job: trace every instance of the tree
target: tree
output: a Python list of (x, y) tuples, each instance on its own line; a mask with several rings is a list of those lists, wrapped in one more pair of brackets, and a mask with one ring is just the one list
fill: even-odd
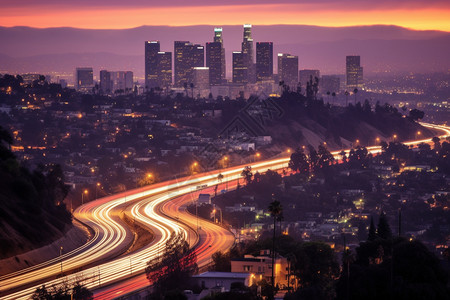
[(358, 225), (358, 237), (359, 241), (363, 241), (366, 240), (367, 236), (366, 226), (365, 222), (361, 221), (360, 221)]
[(353, 91), (355, 99), (354, 104), (356, 107), (357, 97), (358, 90), (356, 87)]
[(440, 138), (435, 136), (435, 137), (432, 138), (432, 142), (434, 143), (434, 150), (435, 150), (439, 151), (440, 149)]
[(241, 173), (241, 175), (244, 179), (247, 185), (252, 182), (252, 180), (253, 174), (251, 170), (251, 166), (246, 166)]
[(291, 154), (291, 157), (288, 165), (290, 169), (296, 172), (307, 174), (309, 173), (309, 166), (308, 159), (304, 152), (302, 148), (298, 148), (295, 152)]
[(282, 206), (280, 202), (276, 200), (275, 200), (270, 203), (268, 209), (270, 213), (273, 218), (273, 226), (274, 224), (273, 233), (272, 254), (272, 275), (271, 279), (272, 283), (272, 287), (275, 288), (274, 266), (275, 260), (275, 244), (276, 224), (277, 218), (279, 218), (282, 214), (282, 210), (283, 210)]
[[(337, 299), (367, 299), (371, 300), (382, 299), (397, 299), (401, 300), (420, 299), (449, 299), (450, 295), (449, 291), (446, 287), (447, 277), (437, 257), (432, 253), (419, 241), (411, 241), (401, 238), (397, 238), (390, 242), (382, 240), (362, 242), (357, 250), (356, 260), (351, 264), (349, 277), (341, 275), (337, 283)], [(394, 250), (389, 252), (383, 251), (386, 243)], [(366, 249), (361, 252), (361, 248)]]
[(89, 300), (93, 299), (93, 293), (82, 284), (81, 282), (77, 281), (73, 285), (69, 285), (67, 282), (57, 285), (52, 286), (50, 290), (44, 285), (37, 288), (31, 297), (31, 299), (36, 300), (72, 300), (70, 299), (79, 300)]
[(339, 265), (333, 251), (330, 246), (322, 242), (306, 242), (301, 244), (296, 251), (295, 274), (301, 281), (301, 287), (296, 293), (296, 299), (334, 299), (334, 279), (339, 275)]
[(379, 222), (377, 228), (377, 234), (381, 239), (388, 240), (392, 238), (392, 232), (388, 223), (387, 218), (384, 212), (381, 212), (379, 219)]
[(231, 263), (229, 254), (225, 254), (219, 251), (217, 252), (216, 252), (212, 255), (212, 259), (214, 263), (214, 268), (213, 266), (214, 271), (223, 272), (230, 272), (231, 270)]
[(412, 120), (417, 121), (424, 118), (425, 113), (423, 113), (425, 112), (417, 109), (412, 109), (411, 111), (410, 109), (409, 116)]
[(181, 233), (177, 234), (173, 232), (167, 243), (161, 259), (153, 259), (148, 262), (145, 270), (146, 272), (147, 278), (154, 287), (154, 296), (160, 299), (166, 295), (171, 290), (175, 287), (181, 288), (181, 289), (185, 288), (190, 278), (197, 270), (197, 260), (195, 252), (191, 249)]
[(320, 144), (318, 147), (318, 151), (317, 153), (318, 157), (318, 161), (317, 163), (319, 168), (323, 168), (328, 166), (332, 164), (334, 161), (334, 157), (328, 150), (325, 145)]

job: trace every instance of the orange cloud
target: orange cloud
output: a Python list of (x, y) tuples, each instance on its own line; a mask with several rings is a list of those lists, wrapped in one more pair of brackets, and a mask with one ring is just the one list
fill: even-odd
[(167, 25), (174, 26), (197, 25), (234, 25), (246, 23), (258, 25), (285, 24), (298, 24), (339, 27), (344, 26), (383, 24), (401, 26), (418, 30), (435, 30), (450, 31), (450, 9), (437, 8), (421, 9), (411, 9), (403, 8), (392, 10), (354, 10), (343, 7), (339, 10), (328, 8), (324, 5), (306, 4), (269, 4), (265, 5), (239, 5), (217, 6), (183, 7), (129, 8), (107, 8), (101, 7), (85, 9), (57, 9), (49, 7), (41, 8), (7, 9), (0, 12), (0, 26), (16, 26), (21, 25), (42, 28), (67, 26), (71, 27), (101, 29), (113, 29), (137, 27), (143, 25)]

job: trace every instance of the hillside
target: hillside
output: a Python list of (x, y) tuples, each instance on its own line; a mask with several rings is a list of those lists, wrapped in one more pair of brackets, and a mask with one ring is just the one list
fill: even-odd
[(270, 98), (265, 100), (251, 99), (247, 101), (240, 99), (215, 104), (215, 108), (223, 111), (221, 118), (206, 119), (201, 117), (183, 121), (183, 125), (201, 128), (205, 134), (212, 138), (231, 136), (242, 142), (248, 142), (258, 136), (270, 136), (274, 139), (270, 145), (256, 148), (260, 151), (268, 151), (266, 157), (271, 156), (284, 151), (288, 148), (294, 149), (298, 147), (311, 145), (316, 147), (321, 143), (326, 142), (329, 149), (334, 150), (358, 146), (370, 146), (378, 144), (382, 141), (393, 141), (395, 135), (395, 141), (404, 141), (416, 139), (418, 130), (422, 136), (432, 137), (434, 133), (422, 126), (416, 120), (410, 116), (408, 111), (401, 112), (389, 104), (371, 103), (365, 100), (362, 105), (359, 101), (356, 105), (351, 104), (346, 107), (326, 105), (321, 99), (308, 98), (301, 94), (292, 92), (285, 92), (281, 98)]
[(18, 161), (9, 149), (12, 139), (10, 135), (0, 126), (0, 247), (0, 259), (10, 257), (44, 245), (62, 236), (71, 226), (71, 216), (62, 201), (68, 193), (68, 188), (64, 183), (64, 178), (61, 168), (57, 165), (40, 166), (35, 170), (30, 170)]

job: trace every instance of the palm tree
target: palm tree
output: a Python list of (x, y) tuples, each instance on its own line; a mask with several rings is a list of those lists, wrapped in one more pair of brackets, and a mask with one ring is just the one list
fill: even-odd
[(330, 96), (331, 92), (329, 91), (326, 92), (326, 93), (328, 97), (327, 96), (329, 102), (330, 99)]
[(332, 95), (331, 93), (333, 100), (333, 106), (335, 103), (336, 92), (332, 92)]
[(219, 182), (223, 182), (222, 181), (224, 177), (224, 175), (220, 173), (217, 178)]
[(275, 242), (276, 224), (277, 218), (279, 218), (282, 214), (282, 210), (283, 210), (282, 206), (280, 202), (274, 199), (274, 196), (272, 201), (269, 206), (268, 209), (270, 213), (273, 218), (274, 223), (273, 234), (272, 256), (272, 279), (271, 277), (273, 291), (275, 287), (274, 267), (275, 261)]
[(348, 100), (349, 92), (347, 91), (345, 91), (346, 101), (346, 106), (348, 106)]

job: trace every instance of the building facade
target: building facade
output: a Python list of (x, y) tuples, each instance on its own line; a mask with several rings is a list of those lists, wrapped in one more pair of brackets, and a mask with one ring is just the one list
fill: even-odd
[(349, 91), (353, 91), (356, 87), (356, 89), (361, 89), (364, 87), (363, 76), (363, 67), (361, 67), (360, 62), (360, 56), (346, 56), (346, 86)]
[(170, 87), (172, 84), (172, 53), (170, 52), (158, 52), (157, 57), (157, 86), (162, 89), (166, 89)]
[(239, 51), (240, 52), (234, 52), (232, 53), (233, 67), (233, 83), (237, 83), (244, 84), (248, 83), (248, 65), (246, 59), (246, 57), (244, 53)]
[(245, 66), (247, 70), (247, 78), (246, 82), (249, 83), (254, 83), (256, 80), (256, 75), (254, 55), (253, 39), (251, 33), (252, 25), (250, 24), (247, 24), (243, 25), (244, 32), (243, 30), (243, 35), (242, 50), (241, 50), (243, 57)]
[(222, 85), (225, 79), (224, 72), (225, 74), (224, 55), (224, 50), (222, 46), (222, 43), (218, 42), (210, 42), (206, 44), (206, 66), (209, 67), (209, 76), (210, 76), (209, 80), (211, 85)]
[(187, 41), (175, 41), (174, 44), (174, 83), (175, 87), (184, 87), (185, 84), (190, 85), (193, 81), (193, 67), (204, 67), (204, 47), (200, 45), (196, 44), (192, 44)]
[(256, 81), (265, 81), (273, 79), (273, 42), (256, 42)]
[(298, 83), (298, 56), (288, 54), (278, 53), (278, 72), (279, 82), (283, 81), (285, 85), (289, 87), (292, 90), (296, 90)]
[[(231, 262), (231, 272), (242, 273), (250, 273), (255, 276), (256, 282), (264, 279), (269, 282), (271, 282), (272, 270), (272, 258), (270, 255), (270, 251), (266, 250), (262, 250), (259, 256), (245, 255), (244, 258), (232, 259)], [(287, 259), (280, 256), (276, 256), (274, 265), (275, 269), (274, 270), (275, 284), (281, 286), (279, 287), (287, 286), (289, 265)]]
[(77, 90), (86, 92), (90, 92), (94, 86), (93, 75), (93, 69), (90, 67), (78, 67), (80, 68), (76, 68), (76, 82), (75, 86)]
[(111, 78), (111, 74), (109, 71), (105, 70), (101, 70), (100, 73), (100, 85), (99, 83), (100, 93), (103, 94), (111, 94), (113, 91), (113, 84)]
[(159, 41), (146, 41), (145, 44), (145, 89), (149, 90), (158, 86), (157, 78), (158, 76), (158, 71), (157, 60), (158, 52), (160, 52), (160, 45)]

